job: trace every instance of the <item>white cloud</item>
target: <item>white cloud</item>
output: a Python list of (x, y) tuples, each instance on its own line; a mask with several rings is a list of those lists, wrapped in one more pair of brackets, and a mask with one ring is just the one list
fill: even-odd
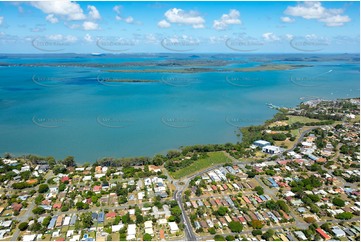
[[(193, 28), (204, 28), (204, 25), (205, 21), (197, 12), (193, 11), (188, 11), (188, 12), (181, 9), (174, 8), (167, 11), (166, 11), (164, 15), (166, 18), (167, 22), (171, 23), (187, 25), (192, 25)], [(159, 27), (159, 22), (158, 25)]]
[(229, 24), (230, 25), (241, 24), (240, 15), (239, 11), (232, 8), (228, 14), (223, 14), (219, 20), (214, 20), (213, 24), (213, 28), (214, 28), (217, 30), (223, 30), (227, 28)]
[(305, 35), (305, 38), (309, 40), (310, 39), (318, 39), (318, 36), (315, 34), (309, 34)]
[(282, 17), (280, 18), (282, 22), (289, 23), (291, 23), (295, 21), (296, 20), (287, 16)]
[(130, 16), (126, 18), (125, 21), (126, 23), (130, 23), (129, 24), (134, 22), (134, 21), (133, 17)]
[(0, 26), (3, 22), (4, 17), (2, 16), (0, 16)]
[(156, 43), (158, 44), (159, 42), (158, 38), (153, 34), (149, 34), (145, 35), (145, 39), (144, 37), (146, 43)]
[(66, 1), (35, 1), (36, 2), (31, 2), (31, 5), (39, 9), (43, 12), (47, 14), (53, 14), (56, 16), (60, 16), (68, 20), (83, 20), (86, 18), (80, 5), (74, 2)]
[(334, 15), (336, 16), (332, 16), (321, 19), (318, 21), (324, 22), (327, 26), (331, 27), (335, 27), (345, 25), (343, 24), (351, 21), (351, 20), (348, 16), (344, 15), (345, 16), (339, 15)]
[(172, 25), (170, 23), (165, 20), (162, 20), (158, 22), (158, 27), (163, 28), (168, 28)]
[(305, 19), (315, 19), (321, 22), (325, 23), (326, 26), (333, 27), (338, 26), (342, 26), (346, 23), (352, 21), (347, 15), (340, 15), (345, 11), (342, 9), (328, 9), (322, 6), (321, 2), (312, 2), (308, 1), (308, 2), (299, 3), (295, 6), (288, 6), (284, 13), (291, 16), (297, 17), (301, 17)]
[(68, 36), (65, 36), (64, 40), (65, 38), (65, 42), (71, 42), (72, 43), (77, 41), (78, 40), (77, 37), (70, 35), (66, 35)]
[(82, 26), (84, 30), (97, 30), (98, 28), (98, 24), (90, 21), (85, 21)]
[(50, 14), (46, 16), (46, 21), (47, 21), (54, 24), (54, 23), (58, 23), (58, 18), (55, 17), (54, 14)]
[(200, 42), (201, 41), (197, 38), (183, 34), (184, 35), (175, 35), (171, 37), (165, 39), (166, 41), (166, 42), (175, 44), (178, 43), (186, 43), (192, 45), (198, 45)]
[(117, 13), (116, 14), (115, 19), (118, 21), (123, 21), (128, 24), (142, 24), (138, 21), (135, 21), (133, 17), (131, 16), (129, 16), (125, 18), (121, 16), (122, 5), (121, 7), (121, 5), (117, 5), (113, 7), (113, 11)]
[(121, 7), (121, 5), (117, 5), (113, 7), (113, 11), (114, 11), (118, 14), (122, 13), (121, 12), (122, 5)]
[(287, 40), (289, 40), (293, 39), (294, 36), (291, 34), (286, 34), (285, 36)]
[(95, 6), (89, 5), (88, 4), (87, 8), (89, 11), (89, 17), (94, 20), (100, 19), (101, 17), (99, 12)]
[(262, 36), (265, 41), (277, 41), (281, 39), (278, 37), (278, 36), (271, 32), (266, 32), (268, 33), (264, 33)]
[(93, 40), (92, 36), (91, 35), (87, 33), (84, 37), (84, 40), (87, 42), (92, 42)]
[(77, 41), (77, 37), (70, 35), (65, 35), (67, 36), (60, 34), (53, 34), (55, 35), (51, 35), (47, 36), (47, 39), (54, 41), (63, 41), (69, 43), (73, 43)]
[(210, 36), (209, 38), (209, 42), (212, 44), (216, 44), (223, 43), (229, 39), (228, 35), (224, 35), (222, 36)]
[(49, 35), (48, 38), (50, 40), (62, 40), (63, 39), (63, 35), (61, 34), (57, 34), (53, 35)]

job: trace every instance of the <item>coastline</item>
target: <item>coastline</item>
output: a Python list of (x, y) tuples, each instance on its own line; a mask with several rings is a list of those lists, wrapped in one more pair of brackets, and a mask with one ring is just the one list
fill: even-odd
[[(253, 125), (241, 127), (237, 128), (237, 132), (235, 135), (241, 134), (241, 141), (234, 144), (229, 143), (219, 144), (199, 144), (193, 145), (181, 146), (176, 149), (169, 149), (163, 152), (166, 153), (172, 152), (174, 151), (181, 152), (185, 150), (199, 149), (203, 149), (203, 148), (207, 149), (207, 147), (213, 147), (217, 151), (222, 151), (220, 148), (225, 146), (228, 144), (235, 146), (237, 145), (245, 147), (251, 145), (248, 141), (244, 139), (250, 135), (245, 133), (251, 128), (256, 131), (261, 128), (263, 128), (268, 124), (277, 120), (278, 115), (282, 114), (284, 108), (275, 108), (278, 112), (269, 119), (265, 120), (262, 124), (258, 125)], [(142, 156), (122, 157), (118, 158), (110, 157), (103, 157), (99, 159), (92, 161), (76, 162), (76, 166), (81, 166), (87, 163), (94, 164), (102, 160), (107, 159), (116, 160), (120, 160), (128, 162), (147, 161), (151, 160), (155, 157), (164, 155), (159, 152), (153, 156)], [(16, 157), (24, 157), (31, 156), (43, 159), (51, 157), (55, 160), (53, 156), (44, 156), (32, 154), (21, 154)], [(339, 98), (323, 100), (321, 101), (349, 100), (356, 99), (360, 99), (360, 97), (355, 97), (351, 98)], [(305, 102), (301, 102), (295, 107), (298, 107)], [(11, 154), (11, 152), (4, 152), (8, 154)], [(292, 107), (291, 109), (296, 108)], [(322, 124), (322, 120), (321, 121)]]

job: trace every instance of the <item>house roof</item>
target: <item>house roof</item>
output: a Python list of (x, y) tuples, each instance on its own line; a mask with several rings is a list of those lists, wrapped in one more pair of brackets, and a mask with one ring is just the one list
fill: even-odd
[(62, 207), (62, 204), (60, 203), (55, 203), (53, 206), (53, 208), (57, 208), (58, 209)]
[(164, 230), (160, 230), (159, 232), (159, 236), (161, 240), (164, 240), (165, 238)]
[(113, 212), (110, 212), (106, 214), (107, 219), (108, 218), (111, 218), (116, 217), (117, 213)]
[(16, 211), (20, 211), (22, 207), (22, 204), (17, 203), (13, 203), (12, 206), (13, 210)]
[(332, 239), (331, 238), (323, 229), (319, 228), (317, 228), (316, 231), (326, 240)]

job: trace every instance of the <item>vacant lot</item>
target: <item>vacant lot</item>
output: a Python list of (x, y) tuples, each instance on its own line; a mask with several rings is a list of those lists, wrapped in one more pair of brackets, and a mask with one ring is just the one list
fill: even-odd
[(307, 117), (301, 116), (294, 116), (288, 115), (289, 120), (287, 120), (287, 123), (290, 125), (297, 122), (304, 123), (315, 122), (319, 122), (322, 120), (316, 119), (312, 119)]
[(189, 166), (172, 173), (171, 174), (173, 178), (178, 179), (191, 175), (199, 171), (211, 166), (224, 163), (231, 162), (231, 161), (228, 157), (227, 158), (223, 152), (212, 152), (208, 153), (208, 157), (204, 159), (200, 159), (196, 161)]

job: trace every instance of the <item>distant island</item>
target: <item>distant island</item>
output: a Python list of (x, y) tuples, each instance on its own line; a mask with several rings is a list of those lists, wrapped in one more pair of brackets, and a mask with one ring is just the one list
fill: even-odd
[(106, 72), (131, 73), (194, 73), (215, 72), (213, 71), (222, 72), (245, 72), (268, 71), (276, 71), (289, 70), (306, 67), (313, 67), (310, 65), (297, 65), (291, 64), (293, 65), (285, 64), (278, 65), (274, 64), (269, 64), (271, 65), (262, 65), (254, 67), (236, 68), (230, 68), (224, 69), (216, 68), (218, 69), (210, 68), (190, 68), (168, 69), (154, 69), (132, 70), (127, 69), (113, 70), (106, 70)]

